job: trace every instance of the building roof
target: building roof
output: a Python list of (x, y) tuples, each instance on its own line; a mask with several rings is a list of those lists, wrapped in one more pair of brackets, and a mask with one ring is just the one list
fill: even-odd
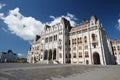
[(111, 42), (120, 42), (120, 40), (111, 40)]

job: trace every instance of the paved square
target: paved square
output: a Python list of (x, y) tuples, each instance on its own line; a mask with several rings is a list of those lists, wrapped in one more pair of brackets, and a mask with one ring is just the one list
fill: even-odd
[(0, 64), (0, 80), (120, 80), (120, 75), (119, 77), (120, 71), (120, 66), (116, 65), (110, 66), (101, 66), (85, 65), (73, 65), (65, 64), (67, 65), (62, 65), (58, 64), (60, 65), (43, 64), (23, 64), (13, 63), (15, 64), (11, 63), (6, 63), (4, 64)]

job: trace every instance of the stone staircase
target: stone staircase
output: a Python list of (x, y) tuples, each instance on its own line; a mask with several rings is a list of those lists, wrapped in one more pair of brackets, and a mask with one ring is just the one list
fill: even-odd
[(44, 61), (39, 61), (35, 63), (44, 64), (48, 64), (48, 61), (46, 60), (42, 60)]
[(35, 63), (44, 64), (60, 64), (60, 62), (56, 60), (49, 61), (47, 60), (42, 60), (44, 61), (39, 61)]

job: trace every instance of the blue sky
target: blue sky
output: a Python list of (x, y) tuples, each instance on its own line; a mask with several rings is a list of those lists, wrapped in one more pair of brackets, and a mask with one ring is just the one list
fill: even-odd
[(82, 18), (86, 18), (88, 21), (91, 15), (96, 15), (99, 19), (100, 21), (103, 25), (110, 39), (120, 39), (120, 0), (28, 0), (0, 0), (0, 51), (5, 51), (9, 49), (12, 49), (14, 52), (22, 54), (25, 57), (27, 54), (31, 41), (34, 37), (36, 33), (37, 35), (43, 28), (44, 24), (50, 24), (54, 23), (62, 16), (63, 16), (69, 19), (72, 23), (72, 25), (78, 24), (81, 23)]

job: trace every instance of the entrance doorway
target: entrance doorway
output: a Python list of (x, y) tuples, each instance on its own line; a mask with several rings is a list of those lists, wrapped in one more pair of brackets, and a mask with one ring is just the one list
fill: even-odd
[(93, 55), (94, 64), (100, 64), (100, 57), (98, 53), (96, 51)]
[(53, 56), (53, 60), (57, 59), (56, 58), (56, 49), (54, 49)]

